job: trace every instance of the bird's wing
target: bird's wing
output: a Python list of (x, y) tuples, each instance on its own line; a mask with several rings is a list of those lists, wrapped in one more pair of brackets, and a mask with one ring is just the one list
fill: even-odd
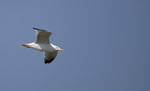
[(49, 43), (49, 38), (52, 33), (45, 30), (40, 29), (36, 28), (32, 28), (36, 31), (36, 43), (49, 44), (50, 42)]
[(50, 63), (54, 60), (57, 55), (57, 51), (52, 51), (54, 52), (46, 52), (44, 53), (45, 59), (44, 57), (45, 64), (49, 64)]

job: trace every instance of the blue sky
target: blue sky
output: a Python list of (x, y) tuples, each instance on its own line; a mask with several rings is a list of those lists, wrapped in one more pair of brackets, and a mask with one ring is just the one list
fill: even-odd
[[(150, 45), (149, 41), (150, 37), (150, 28), (149, 26), (150, 22), (150, 18), (149, 5), (150, 1), (146, 0), (22, 0), (14, 0), (10, 1), (6, 0), (0, 0), (0, 26), (1, 30), (0, 37), (1, 42), (0, 49), (0, 55), (1, 53), (0, 62), (0, 90), (3, 91), (150, 91), (150, 71), (149, 73), (150, 65), (150, 55)], [(31, 27), (35, 27), (45, 29), (52, 32), (54, 34), (51, 37), (51, 42), (57, 45), (65, 50), (65, 52), (59, 52), (57, 57), (51, 64), (45, 65), (44, 62), (43, 54), (35, 50), (25, 48), (19, 45), (25, 43), (33, 42), (35, 39), (35, 33)]]

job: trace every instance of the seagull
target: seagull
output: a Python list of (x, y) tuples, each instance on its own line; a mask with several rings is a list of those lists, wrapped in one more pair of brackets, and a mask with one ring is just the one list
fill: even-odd
[(64, 52), (64, 50), (57, 46), (51, 43), (50, 44), (49, 38), (52, 34), (52, 33), (45, 30), (40, 29), (36, 28), (33, 27), (34, 31), (35, 29), (36, 35), (36, 42), (25, 44), (20, 44), (23, 46), (27, 48), (30, 48), (35, 49), (39, 51), (44, 52), (44, 60), (45, 62), (43, 63), (47, 64), (51, 63), (55, 58), (57, 56), (57, 52), (60, 51)]

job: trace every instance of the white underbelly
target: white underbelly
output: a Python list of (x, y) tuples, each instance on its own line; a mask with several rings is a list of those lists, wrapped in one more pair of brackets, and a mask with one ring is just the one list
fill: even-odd
[(42, 44), (38, 44), (37, 43), (36, 48), (33, 48), (40, 51), (47, 52), (54, 51), (55, 49), (51, 46), (47, 44), (46, 45)]

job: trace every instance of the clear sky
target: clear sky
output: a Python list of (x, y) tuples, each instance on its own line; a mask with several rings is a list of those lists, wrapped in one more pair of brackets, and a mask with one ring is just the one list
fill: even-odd
[[(0, 3), (0, 55), (0, 91), (150, 91), (150, 29), (150, 0), (1, 0)], [(50, 40), (53, 43), (64, 49), (64, 52), (59, 52), (55, 60), (50, 64), (44, 64), (44, 60), (43, 53), (39, 52), (35, 50), (22, 47), (20, 44), (27, 43), (35, 41), (35, 33), (32, 27), (36, 27), (38, 28), (45, 29), (53, 33)]]

